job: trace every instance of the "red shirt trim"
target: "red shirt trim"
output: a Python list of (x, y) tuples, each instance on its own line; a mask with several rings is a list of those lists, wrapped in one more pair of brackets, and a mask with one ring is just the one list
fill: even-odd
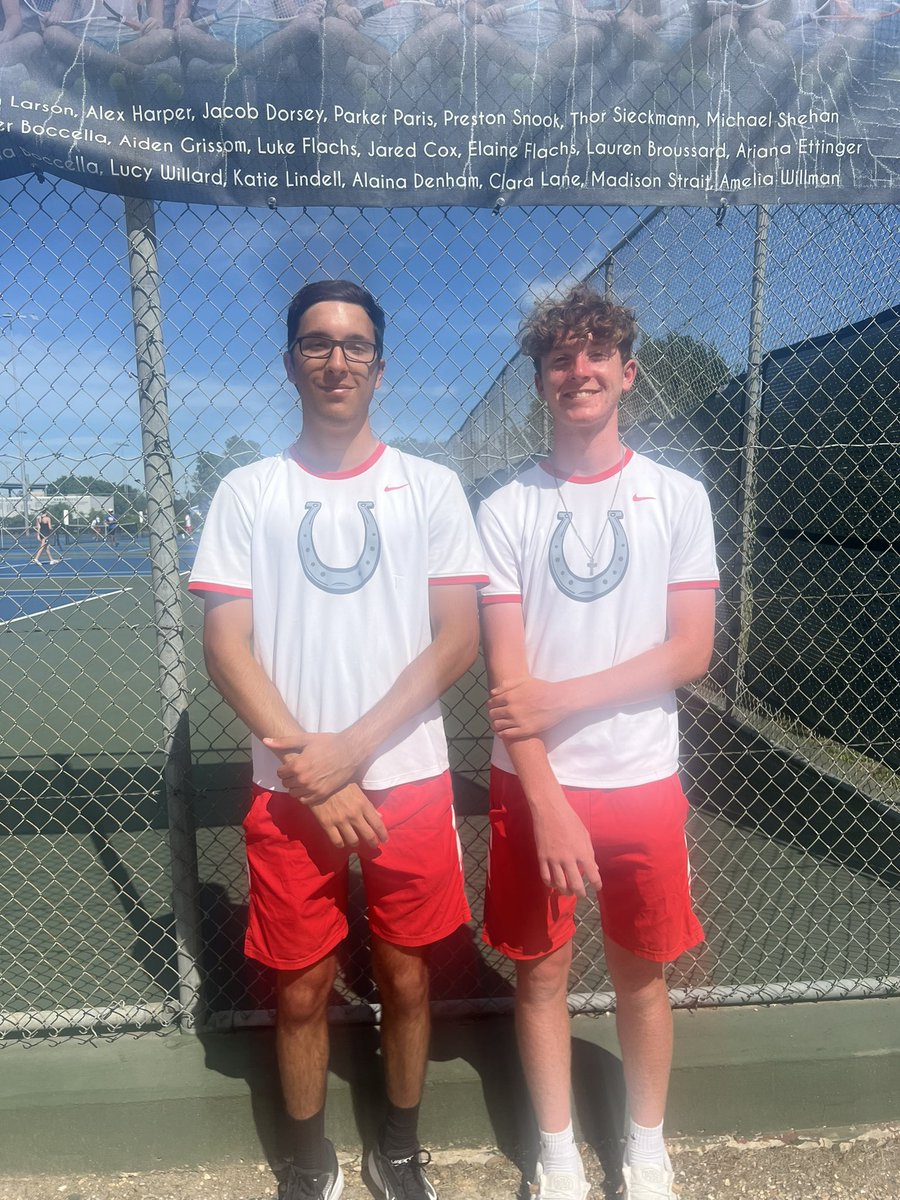
[(199, 581), (193, 581), (188, 584), (188, 590), (191, 592), (206, 593), (207, 592), (252, 598), (252, 589)]
[(338, 480), (350, 478), (364, 473), (374, 465), (386, 450), (386, 444), (382, 442), (376, 448), (366, 461), (351, 469), (337, 472), (325, 472), (313, 470), (300, 459), (296, 444), (290, 447), (288, 453), (296, 464), (306, 473), (322, 479)]
[(429, 586), (442, 586), (464, 584), (473, 584), (479, 586), (486, 586), (489, 582), (489, 577), (486, 575), (474, 575), (470, 576), (458, 576), (429, 578)]
[(705, 580), (703, 581), (693, 581), (674, 583), (669, 584), (667, 590), (670, 591), (693, 590), (708, 589), (717, 589), (721, 586), (718, 580)]
[(483, 595), (479, 598), (482, 606), (501, 603), (522, 603), (522, 598), (520, 594), (496, 594), (492, 595)]
[(549, 460), (543, 460), (538, 464), (540, 468), (553, 477), (567, 483), (580, 484), (589, 484), (599, 482), (613, 477), (626, 467), (633, 456), (633, 451), (627, 447), (621, 460), (608, 470), (592, 476), (570, 475), (557, 471), (549, 465)]

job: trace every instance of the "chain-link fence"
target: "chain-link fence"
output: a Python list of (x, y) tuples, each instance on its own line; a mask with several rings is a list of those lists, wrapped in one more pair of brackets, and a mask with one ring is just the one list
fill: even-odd
[[(244, 732), (203, 676), (198, 608), (181, 594), (207, 503), (225, 470), (290, 443), (299, 427), (296, 397), (280, 375), (283, 315), (289, 297), (306, 278), (349, 275), (366, 283), (388, 310), (386, 385), (377, 393), (376, 432), (393, 443), (453, 465), (475, 501), (548, 444), (548, 426), (513, 338), (521, 314), (539, 294), (588, 276), (639, 313), (641, 381), (629, 398), (626, 441), (707, 482), (717, 523), (723, 578), (716, 660), (708, 679), (684, 695), (682, 721), (695, 897), (708, 941), (673, 965), (669, 983), (679, 1005), (900, 992), (897, 710), (900, 699), (898, 570), (898, 209), (882, 207), (697, 210), (575, 208), (320, 210), (226, 210), (122, 200), (31, 177), (2, 186), (0, 350), (7, 401), (1, 439), (3, 814), (0, 818), (0, 946), (5, 965), (1, 1031), (13, 1037), (201, 1023), (219, 1027), (270, 1019), (272, 981), (241, 954), (247, 890), (240, 826), (250, 777)], [(442, 1010), (503, 1008), (513, 992), (509, 964), (478, 944), (487, 839), (485, 780), (489, 753), (482, 670), (472, 670), (444, 699), (474, 922), (434, 951), (434, 998)], [(585, 907), (577, 936), (572, 1006), (599, 1011), (611, 1003), (595, 912)], [(369, 1016), (375, 1002), (359, 889), (334, 1014)], [(30, 530), (43, 510), (53, 523), (51, 566)]]

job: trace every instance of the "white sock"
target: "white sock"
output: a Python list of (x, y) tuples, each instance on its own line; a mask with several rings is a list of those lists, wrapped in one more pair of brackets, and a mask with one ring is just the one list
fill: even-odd
[(560, 1171), (578, 1173), (581, 1166), (581, 1157), (575, 1142), (571, 1120), (561, 1132), (549, 1133), (539, 1130), (540, 1146), (540, 1161), (545, 1173)]
[(626, 1162), (633, 1165), (638, 1164), (666, 1165), (667, 1159), (663, 1137), (663, 1121), (654, 1127), (644, 1127), (631, 1120), (626, 1144), (625, 1157)]

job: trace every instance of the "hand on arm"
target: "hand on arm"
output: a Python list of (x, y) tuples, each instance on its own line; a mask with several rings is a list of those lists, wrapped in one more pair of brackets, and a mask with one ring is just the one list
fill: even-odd
[[(271, 746), (283, 762), (278, 775), (293, 778), (292, 767), (298, 764), (302, 754), (297, 749), (310, 737), (289, 711), (281, 696), (253, 654), (252, 601), (248, 598), (209, 592), (206, 598), (204, 625), (204, 651), (207, 668), (211, 680), (236, 713), (256, 736), (268, 744), (274, 741), (282, 747)], [(360, 840), (373, 847), (386, 840), (387, 834), (378, 812), (355, 783), (336, 784), (331, 792), (322, 795), (311, 809), (334, 845), (354, 848)], [(285, 789), (309, 804), (308, 798), (286, 784)]]
[(360, 773), (382, 743), (410, 718), (428, 708), (474, 662), (478, 646), (478, 629), (475, 587), (471, 583), (431, 587), (429, 594), (432, 641), (400, 674), (386, 694), (354, 723), (342, 732), (294, 735), (263, 739), (266, 745), (278, 754), (296, 750), (279, 774), (292, 793), (301, 795), (307, 803), (317, 803)]
[(667, 637), (660, 645), (603, 671), (559, 682), (539, 680), (526, 675), (508, 676), (492, 689), (488, 707), (493, 729), (508, 744), (516, 739), (529, 737), (553, 727), (566, 717), (586, 709), (620, 706), (652, 699), (684, 685), (702, 676), (708, 668), (713, 648), (715, 609), (715, 590), (710, 587), (670, 591), (667, 604)]
[[(585, 881), (597, 891), (602, 885), (588, 832), (569, 804), (551, 768), (543, 741), (538, 736), (526, 736), (509, 743), (507, 748), (531, 810), (540, 875), (545, 886), (557, 888), (562, 894), (586, 895)], [(481, 613), (489, 678), (492, 682), (499, 679), (512, 678), (528, 681), (522, 608), (517, 602), (486, 605)], [(492, 688), (492, 695), (502, 689)]]

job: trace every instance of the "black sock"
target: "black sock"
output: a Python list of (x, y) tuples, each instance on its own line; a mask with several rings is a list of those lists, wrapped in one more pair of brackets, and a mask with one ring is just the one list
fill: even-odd
[(416, 1153), (419, 1148), (417, 1131), (419, 1112), (419, 1104), (409, 1108), (402, 1108), (392, 1104), (388, 1099), (386, 1116), (379, 1140), (379, 1146), (382, 1153), (387, 1157), (394, 1160), (406, 1158)]
[(325, 1142), (324, 1129), (325, 1111), (324, 1106), (317, 1114), (305, 1119), (296, 1119), (288, 1116), (288, 1132), (291, 1160), (301, 1170), (318, 1171), (325, 1168)]

